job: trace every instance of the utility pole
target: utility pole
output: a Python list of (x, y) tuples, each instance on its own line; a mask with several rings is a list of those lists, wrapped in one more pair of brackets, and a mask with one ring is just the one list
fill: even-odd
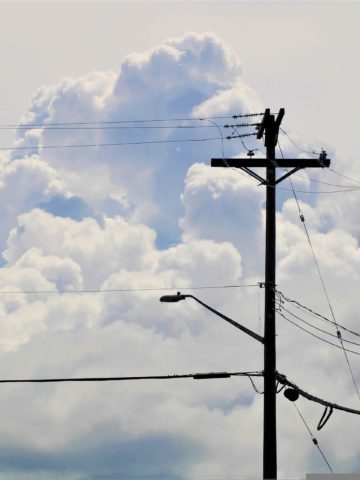
[[(277, 476), (277, 448), (276, 425), (276, 327), (275, 304), (276, 270), (276, 185), (297, 171), (306, 167), (319, 168), (329, 167), (331, 161), (326, 158), (326, 152), (322, 152), (319, 159), (276, 159), (276, 147), (280, 125), (285, 113), (284, 107), (280, 109), (276, 119), (267, 107), (263, 116), (262, 123), (258, 126), (257, 139), (265, 137), (266, 159), (262, 158), (220, 159), (216, 158), (211, 160), (211, 167), (230, 167), (239, 168), (258, 180), (261, 184), (266, 186), (266, 221), (265, 244), (265, 301), (264, 354), (264, 398), (263, 451), (263, 478), (267, 480), (275, 480)], [(250, 168), (262, 167), (266, 168), (266, 176), (265, 180)], [(292, 169), (280, 177), (276, 179), (276, 171), (278, 167)]]

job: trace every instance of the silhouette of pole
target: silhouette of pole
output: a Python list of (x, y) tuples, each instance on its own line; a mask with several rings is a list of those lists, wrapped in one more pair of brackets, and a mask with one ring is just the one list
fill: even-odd
[[(277, 480), (277, 446), (276, 423), (276, 384), (277, 380), (276, 365), (276, 336), (275, 313), (276, 263), (276, 186), (281, 182), (299, 170), (309, 167), (314, 168), (320, 168), (329, 167), (330, 161), (327, 157), (326, 152), (322, 151), (318, 159), (282, 159), (276, 160), (275, 153), (280, 125), (285, 112), (284, 108), (280, 109), (276, 118), (270, 112), (269, 107), (265, 111), (261, 124), (258, 126), (257, 139), (265, 138), (266, 158), (212, 158), (211, 167), (227, 167), (238, 168), (260, 181), (260, 185), (266, 185), (266, 214), (265, 267), (265, 317), (264, 340), (264, 381), (263, 470), (263, 478), (267, 480)], [(292, 169), (276, 179), (276, 168)], [(262, 177), (252, 168), (266, 168), (266, 178)]]
[(276, 263), (276, 180), (275, 148), (281, 119), (279, 114), (276, 122), (274, 116), (268, 113), (264, 117), (264, 128), (267, 163), (266, 172), (266, 228), (265, 259), (265, 294), (264, 357), (264, 406), (263, 417), (264, 421), (263, 440), (263, 479), (277, 479), (277, 446), (276, 423), (276, 340), (275, 307)]

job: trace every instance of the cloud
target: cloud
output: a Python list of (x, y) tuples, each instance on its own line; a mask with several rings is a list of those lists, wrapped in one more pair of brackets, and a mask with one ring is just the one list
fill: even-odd
[[(182, 199), (186, 214), (180, 219), (180, 225), (183, 230), (183, 239), (200, 238), (206, 238), (218, 241), (229, 241), (243, 252), (260, 245), (263, 233), (262, 209), (264, 200), (262, 192), (250, 178), (236, 173), (234, 170), (222, 168), (212, 169), (202, 164), (194, 164), (188, 171), (185, 181), (185, 187)], [(253, 252), (249, 255), (243, 257), (243, 262), (247, 269), (247, 275), (258, 273), (255, 269), (260, 267), (255, 260), (260, 257), (257, 249), (257, 253)]]
[[(222, 101), (221, 114), (230, 116), (236, 111), (247, 112), (260, 105), (255, 92), (241, 81), (241, 64), (232, 51), (212, 34), (189, 33), (180, 38), (169, 40), (148, 52), (128, 55), (121, 63), (118, 73), (106, 72), (93, 72), (77, 79), (66, 78), (54, 86), (44, 86), (34, 95), (28, 111), (22, 119), (22, 128), (17, 131), (17, 146), (29, 146), (29, 136), (36, 135), (38, 145), (61, 145), (111, 143), (146, 141), (169, 141), (220, 137), (214, 124), (204, 121), (113, 125), (114, 121), (134, 119), (193, 118), (212, 113)], [(213, 142), (195, 145), (187, 143), (122, 147), (52, 149), (39, 151), (40, 158), (57, 171), (67, 191), (80, 198), (96, 213), (111, 203), (112, 207), (107, 209), (107, 214), (125, 214), (137, 221), (148, 223), (159, 232), (158, 241), (165, 246), (179, 238), (177, 219), (181, 211), (180, 195), (183, 189), (183, 179), (188, 168), (196, 161), (208, 162), (214, 149), (220, 149), (220, 139), (217, 145)], [(97, 125), (73, 125), (74, 129), (63, 128), (60, 122), (90, 122), (95, 121), (107, 122), (100, 131)], [(57, 124), (50, 129), (34, 130), (30, 126), (39, 123)], [(227, 150), (229, 155), (237, 153), (238, 147), (229, 144)], [(178, 130), (178, 125), (199, 128)], [(176, 128), (152, 128), (147, 130), (142, 127), (170, 127)], [(32, 136), (31, 145), (37, 145)], [(29, 131), (23, 128), (29, 124)], [(165, 200), (167, 208), (162, 208)]]
[[(3, 378), (71, 376), (163, 374), (204, 371), (262, 370), (262, 347), (189, 299), (169, 306), (158, 302), (161, 294), (190, 288), (252, 284), (263, 281), (264, 219), (264, 189), (245, 175), (226, 168), (210, 169), (210, 157), (246, 155), (246, 148), (236, 140), (120, 147), (37, 149), (41, 146), (200, 139), (220, 136), (217, 127), (201, 117), (260, 111), (264, 108), (255, 91), (243, 81), (241, 63), (223, 42), (211, 34), (188, 33), (146, 52), (129, 55), (121, 60), (118, 72), (93, 72), (78, 78), (64, 78), (55, 85), (39, 88), (20, 122), (29, 129), (18, 129), (16, 145), (33, 147), (28, 156), (18, 152), (3, 159), (0, 190), (3, 225), (0, 241), (4, 263), (0, 271), (0, 374)], [(0, 401), (4, 420), (0, 428), (1, 472), (16, 472), (18, 478), (61, 478), (78, 479), (161, 476), (177, 479), (198, 476), (213, 478), (261, 474), (262, 401), (245, 378), (204, 382), (195, 380), (77, 385), (5, 385)], [(359, 255), (355, 203), (342, 197), (339, 208), (330, 200), (298, 198), (306, 219), (315, 251), (337, 314), (343, 323), (356, 330), (357, 308), (353, 293), (359, 285)], [(334, 351), (278, 318), (278, 368), (313, 394), (347, 404), (357, 404), (341, 351)], [(319, 281), (291, 192), (278, 190), (278, 289), (329, 316), (326, 298), (320, 296)], [(193, 294), (262, 335), (263, 289), (250, 287), (191, 290)], [(280, 460), (282, 476), (295, 476), (311, 469), (322, 472), (322, 464), (311, 456), (312, 445), (303, 443), (299, 432), (297, 458), (293, 459), (295, 421), (289, 404), (279, 397)], [(349, 431), (341, 423), (345, 417), (337, 416), (322, 439), (337, 466), (347, 464), (349, 471), (358, 467), (355, 437), (344, 440), (348, 450), (338, 446), (338, 431)], [(166, 129), (113, 128), (116, 120), (194, 118), (191, 122), (175, 120)], [(314, 188), (304, 171), (292, 179), (297, 190)], [(59, 124), (70, 121), (79, 123), (71, 129), (34, 129), (33, 124)], [(303, 400), (300, 408), (312, 422), (321, 412)], [(168, 122), (120, 124), (124, 126), (168, 126)], [(285, 155), (297, 153), (286, 139), (281, 142)], [(244, 143), (249, 150), (260, 146), (251, 136)], [(354, 371), (358, 377), (359, 365), (354, 360)]]

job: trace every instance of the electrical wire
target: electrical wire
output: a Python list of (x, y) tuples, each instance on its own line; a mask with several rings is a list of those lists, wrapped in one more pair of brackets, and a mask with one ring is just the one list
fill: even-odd
[[(295, 300), (290, 298), (286, 296), (280, 291), (276, 289), (276, 293), (281, 296), (282, 299), (290, 303), (293, 303), (295, 306), (297, 308), (305, 313), (309, 314), (312, 316), (324, 321), (333, 325), (335, 325), (333, 321), (321, 314)], [(360, 337), (360, 333), (350, 329), (342, 325), (337, 322), (337, 326), (345, 331), (358, 337)]]
[[(292, 176), (296, 176), (296, 177), (305, 179), (311, 182), (311, 183), (315, 183), (322, 184), (335, 187), (340, 187), (346, 189), (352, 189), (355, 187), (352, 185), (347, 185), (335, 184), (314, 179), (309, 176), (305, 176), (294, 172), (292, 175)], [(287, 172), (290, 171), (286, 168), (283, 168), (281, 169)], [(359, 188), (360, 190), (360, 187), (358, 187)]]
[(264, 391), (260, 391), (257, 387), (252, 378), (249, 374), (248, 377), (248, 378), (250, 381), (254, 390), (256, 393), (261, 395), (264, 394)]
[(207, 121), (211, 123), (213, 127), (217, 128), (219, 132), (221, 139), (221, 144), (222, 154), (223, 158), (225, 158), (224, 149), (224, 140), (222, 132), (220, 126), (214, 121), (209, 119), (205, 119), (205, 121)]
[[(326, 331), (314, 325), (300, 317), (295, 314), (278, 303), (277, 302), (277, 306), (282, 310), (284, 310), (293, 317), (311, 327), (334, 338), (338, 339), (338, 336)], [(344, 342), (347, 343), (358, 346), (360, 347), (360, 343), (354, 342), (349, 340), (343, 339)]]
[[(214, 141), (221, 140), (221, 137), (214, 137), (212, 138), (188, 139), (158, 140), (148, 141), (124, 142), (107, 143), (91, 144), (81, 144), (59, 145), (45, 145), (17, 147), (0, 147), (0, 151), (8, 151), (31, 150), (58, 149), (69, 148), (101, 147), (118, 146), (140, 145), (163, 144), (179, 143), (194, 142), (201, 142)], [(250, 133), (246, 134), (242, 134), (241, 137), (246, 137), (256, 135), (255, 133)], [(230, 140), (230, 137), (226, 137), (226, 139)]]
[[(309, 154), (314, 154), (318, 155), (320, 154), (314, 151), (308, 151), (303, 149), (297, 145), (285, 130), (284, 130), (280, 127), (281, 132), (286, 135), (292, 144), (300, 151)], [(348, 176), (342, 174), (329, 167), (328, 169), (332, 172), (342, 177), (360, 184), (360, 180), (357, 180)], [(318, 183), (322, 183), (324, 184), (331, 185), (344, 188), (348, 188), (349, 187), (335, 184), (333, 184), (316, 180), (310, 178), (310, 181)], [(294, 175), (296, 175), (300, 177), (300, 175), (296, 174)], [(349, 186), (350, 189), (352, 187), (350, 186)], [(307, 177), (302, 177), (305, 178)]]
[(81, 294), (108, 293), (116, 293), (133, 292), (156, 291), (183, 290), (192, 290), (215, 289), (228, 289), (239, 288), (258, 287), (258, 284), (244, 284), (242, 285), (232, 285), (210, 286), (179, 287), (163, 287), (155, 288), (113, 289), (105, 289), (83, 290), (27, 290), (23, 291), (9, 290), (0, 290), (0, 295), (3, 294)]
[(308, 151), (303, 149), (296, 144), (288, 134), (285, 130), (280, 127), (280, 131), (287, 136), (291, 143), (299, 150), (305, 153), (310, 154), (318, 155), (320, 154), (314, 151)]
[[(319, 191), (314, 191), (298, 190), (294, 190), (296, 193), (311, 194), (325, 194), (344, 193), (351, 192), (360, 190), (360, 187), (354, 188), (350, 188), (342, 187), (345, 189), (341, 190)], [(280, 190), (292, 192), (293, 190), (283, 187), (275, 187)]]
[(360, 415), (360, 410), (358, 410), (346, 407), (327, 401), (315, 396), (310, 394), (299, 387), (295, 383), (291, 381), (283, 374), (276, 372), (276, 377), (277, 381), (283, 385), (287, 386), (297, 391), (300, 395), (308, 400), (333, 409), (353, 414)]
[(119, 381), (151, 380), (168, 380), (175, 379), (192, 378), (197, 380), (201, 379), (222, 378), (226, 378), (234, 376), (245, 376), (249, 378), (253, 376), (263, 376), (262, 372), (212, 372), (208, 373), (185, 374), (175, 375), (160, 375), (138, 376), (126, 376), (104, 377), (80, 377), (56, 378), (34, 379), (0, 379), (0, 383), (4, 384), (7, 383), (52, 383), (75, 382), (96, 382)]
[(297, 411), (309, 434), (314, 445), (316, 446), (325, 462), (327, 465), (331, 473), (334, 473), (330, 465), (318, 443), (318, 441), (314, 436), (311, 431), (308, 425), (300, 411), (295, 402), (293, 402), (293, 404)]
[(333, 169), (329, 167), (329, 170), (335, 174), (342, 177), (355, 182), (360, 184), (360, 181), (351, 177), (345, 175), (336, 171)]
[[(343, 341), (340, 330), (339, 330), (335, 316), (322, 273), (321, 272), (319, 264), (317, 260), (308, 229), (305, 222), (305, 218), (303, 214), (290, 177), (288, 177), (291, 186), (298, 210), (300, 219), (303, 225), (304, 231), (309, 245), (312, 253), (313, 258), (318, 274), (329, 308), (336, 330), (336, 333), (343, 351), (345, 358), (357, 395), (360, 401), (360, 394), (350, 362), (344, 346)], [(281, 147), (278, 141), (279, 148), (282, 156), (284, 158)]]
[(182, 118), (151, 119), (120, 120), (108, 121), (73, 122), (41, 123), (23, 125), (25, 124), (0, 124), (0, 128), (38, 127), (51, 126), (65, 126), (88, 125), (100, 125), (138, 123), (152, 123), (159, 122), (182, 121), (198, 121), (218, 119), (233, 119), (260, 116), (264, 113), (249, 113), (247, 114), (242, 114), (223, 116), (213, 116), (197, 118), (186, 117)]
[[(42, 130), (53, 131), (72, 130), (76, 131), (77, 130), (83, 131), (84, 130), (130, 130), (134, 129), (138, 130), (151, 129), (161, 130), (170, 129), (197, 129), (212, 128), (211, 124), (207, 126), (203, 125), (181, 125), (159, 126), (160, 125), (152, 126), (131, 126), (127, 125), (99, 126), (47, 126), (46, 124), (42, 126), (26, 126), (26, 125), (17, 127), (17, 130)], [(1, 127), (0, 125), (0, 130), (5, 130), (12, 129), (12, 127)]]
[[(130, 130), (134, 129), (139, 130), (154, 129), (158, 130), (171, 129), (195, 129), (214, 128), (216, 125), (175, 125), (161, 126), (157, 125), (155, 126), (123, 125), (101, 126), (48, 126), (45, 124), (42, 126), (34, 126), (34, 127), (25, 125), (17, 127), (17, 130), (45, 130), (49, 131), (53, 130), (56, 131), (69, 130), (73, 131), (80, 130), (80, 131), (87, 130)], [(239, 124), (235, 125), (238, 128), (244, 128), (259, 125), (256, 123), (247, 123), (245, 124)], [(13, 127), (4, 127), (0, 126), (0, 130), (6, 130), (13, 129)], [(221, 125), (221, 128), (227, 128), (234, 127), (234, 125), (226, 125)], [(203, 120), (207, 121), (212, 122), (211, 120), (205, 119)]]
[(276, 312), (283, 318), (293, 325), (307, 333), (316, 338), (322, 341), (339, 349), (341, 349), (349, 353), (352, 353), (360, 356), (360, 352), (357, 352), (353, 350), (348, 349), (343, 346), (338, 345), (331, 342), (327, 340), (322, 337), (311, 332), (303, 327), (299, 325), (295, 322), (286, 317), (282, 312), (276, 309)]
[(212, 138), (188, 139), (159, 140), (147, 141), (125, 142), (106, 143), (92, 144), (81, 144), (59, 145), (46, 145), (44, 146), (40, 145), (36, 146), (12, 147), (0, 147), (0, 151), (8, 151), (31, 150), (58, 149), (69, 148), (101, 147), (118, 146), (139, 145), (162, 144), (176, 143), (195, 142), (202, 142), (220, 140), (220, 137), (214, 137)]

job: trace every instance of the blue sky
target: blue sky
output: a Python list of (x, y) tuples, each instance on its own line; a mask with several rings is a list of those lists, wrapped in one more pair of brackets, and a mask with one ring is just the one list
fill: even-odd
[[(193, 118), (180, 124), (197, 128), (178, 130), (179, 120), (164, 123), (170, 129), (1, 130), (1, 147), (31, 147), (31, 150), (0, 151), (1, 171), (0, 194), (2, 267), (0, 271), (0, 377), (24, 377), (141, 375), (262, 369), (262, 348), (191, 301), (170, 305), (159, 304), (160, 289), (253, 284), (263, 281), (264, 227), (264, 191), (250, 178), (232, 170), (209, 168), (212, 157), (245, 155), (247, 151), (239, 140), (103, 147), (42, 149), (38, 146), (129, 142), (218, 137), (218, 128), (198, 118), (254, 112), (285, 107), (284, 128), (295, 143), (307, 152), (327, 148), (336, 171), (360, 180), (360, 171), (356, 157), (359, 66), (356, 62), (358, 35), (355, 25), (359, 6), (356, 2), (90, 2), (0, 3), (3, 107), (1, 125), (181, 118)], [(3, 419), (0, 423), (0, 478), (87, 480), (101, 478), (235, 479), (260, 478), (262, 451), (262, 398), (244, 378), (201, 382), (188, 380), (154, 383), (91, 385), (3, 385), (0, 403)], [(325, 194), (301, 193), (343, 189), (332, 185), (355, 184), (330, 172), (303, 172), (293, 180), (337, 319), (349, 328), (357, 329), (360, 259), (357, 191)], [(360, 406), (342, 353), (294, 328), (278, 316), (278, 369), (312, 394), (355, 408)], [(330, 315), (299, 218), (296, 204), (289, 190), (279, 190), (277, 209), (277, 261), (279, 289), (325, 315)], [(326, 473), (326, 465), (317, 453), (291, 403), (278, 396), (279, 478), (305, 478), (306, 473)], [(357, 418), (338, 412), (316, 437), (336, 472), (358, 473), (359, 465)], [(263, 326), (263, 291), (255, 287), (193, 291), (203, 300), (261, 334)], [(298, 405), (314, 431), (323, 409), (302, 399)], [(287, 157), (307, 156), (282, 133), (280, 143)], [(26, 291), (135, 290), (92, 294), (26, 293)], [(356, 380), (360, 382), (360, 362), (356, 355), (350, 356)], [(251, 137), (244, 139), (247, 148), (265, 148)]]

